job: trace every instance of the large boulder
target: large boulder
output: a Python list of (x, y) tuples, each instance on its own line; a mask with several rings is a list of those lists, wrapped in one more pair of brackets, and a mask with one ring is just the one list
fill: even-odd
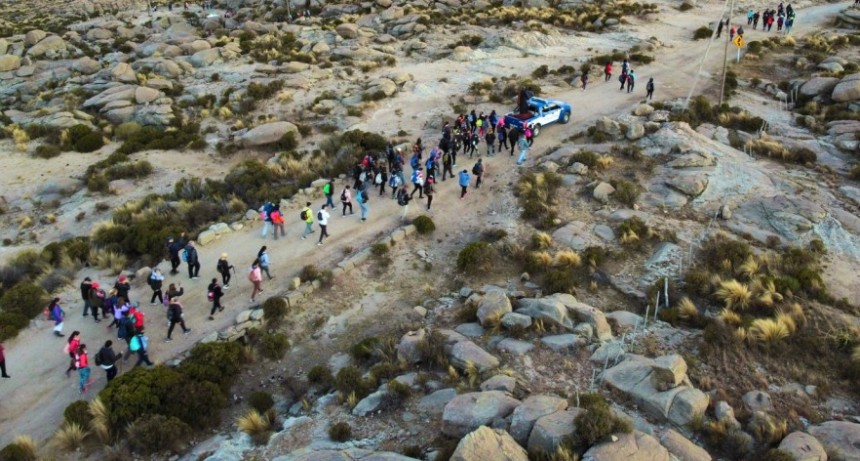
[(402, 360), (412, 364), (419, 362), (422, 358), (419, 346), (426, 336), (426, 332), (423, 328), (416, 331), (410, 331), (403, 335), (400, 342), (396, 348), (398, 360)]
[(835, 102), (851, 102), (860, 100), (860, 73), (856, 73), (844, 77), (834, 88), (831, 97)]
[(526, 398), (514, 411), (512, 417), (510, 431), (511, 435), (516, 441), (522, 445), (526, 445), (535, 422), (542, 417), (560, 411), (567, 409), (568, 403), (566, 400), (555, 396), (545, 395), (533, 395)]
[(515, 311), (520, 314), (527, 315), (536, 320), (540, 320), (548, 326), (552, 325), (571, 330), (574, 325), (568, 314), (567, 307), (555, 295), (550, 297), (540, 298), (526, 298), (518, 300), (518, 309)]
[(240, 141), (243, 146), (259, 146), (278, 142), (285, 134), (293, 132), (297, 140), (301, 138), (296, 126), (290, 122), (282, 121), (263, 124), (252, 129), (241, 136)]
[(827, 95), (831, 94), (833, 90), (840, 80), (839, 78), (831, 77), (814, 77), (803, 84), (800, 88), (800, 93), (808, 97)]
[(680, 461), (711, 461), (712, 458), (708, 452), (674, 430), (668, 429), (660, 439), (661, 444), (673, 455)]
[(34, 29), (26, 33), (24, 38), (24, 42), (25, 46), (30, 47), (34, 46), (42, 40), (47, 36), (46, 32), (38, 29)]
[(2, 55), (0, 58), (0, 72), (8, 72), (16, 70), (21, 67), (21, 57), (14, 55)]
[(359, 35), (359, 28), (356, 24), (350, 23), (341, 23), (336, 28), (336, 33), (343, 38), (350, 39), (357, 38)]
[(72, 69), (85, 75), (90, 75), (95, 73), (101, 70), (101, 64), (96, 60), (87, 56), (86, 56), (79, 59), (72, 65)]
[(498, 325), (502, 317), (506, 314), (512, 312), (512, 308), (511, 303), (506, 294), (500, 290), (492, 290), (483, 296), (478, 303), (477, 317), (483, 327)]
[(843, 421), (829, 421), (824, 423), (809, 427), (808, 432), (818, 440), (826, 450), (838, 452), (842, 461), (860, 461), (860, 424)]
[(107, 40), (112, 39), (114, 35), (112, 31), (102, 28), (93, 28), (86, 32), (86, 38), (91, 41), (100, 40)]
[(138, 87), (135, 91), (135, 100), (137, 104), (146, 104), (156, 100), (164, 96), (164, 93), (155, 89), (146, 87)]
[(615, 188), (610, 184), (606, 182), (601, 182), (593, 189), (593, 197), (597, 200), (604, 203), (608, 202), (611, 194), (615, 193)]
[(489, 391), (485, 392), (476, 392), (459, 395), (450, 401), (443, 410), (442, 423), (442, 433), (452, 437), (462, 437), (483, 425), (490, 425), (494, 420), (505, 418), (521, 403), (517, 400), (502, 391)]
[(211, 66), (221, 59), (221, 52), (219, 48), (212, 48), (199, 51), (195, 53), (189, 58), (189, 62), (195, 67), (199, 68)]
[(655, 364), (653, 368), (652, 379), (657, 389), (662, 391), (674, 388), (681, 384), (686, 376), (687, 370), (687, 365), (684, 359), (678, 353), (665, 356), (659, 357), (654, 360)]
[(795, 461), (828, 461), (828, 456), (823, 446), (815, 437), (803, 432), (793, 432), (789, 434), (780, 442), (779, 449), (788, 452), (793, 456)]
[(672, 461), (672, 458), (666, 448), (662, 446), (656, 438), (638, 431), (630, 433), (617, 435), (614, 439), (595, 445), (584, 454), (582, 461)]
[(535, 423), (528, 440), (528, 448), (531, 452), (554, 453), (564, 440), (573, 435), (575, 430), (574, 419), (582, 410), (578, 408), (573, 408), (562, 411), (559, 411), (539, 418)]
[(128, 63), (120, 62), (113, 67), (110, 72), (112, 80), (124, 83), (137, 83), (137, 77), (135, 72), (131, 66)]
[(528, 461), (528, 456), (525, 450), (504, 430), (491, 429), (486, 426), (481, 426), (461, 439), (450, 461)]
[(498, 368), (499, 364), (499, 359), (489, 353), (471, 341), (467, 340), (463, 340), (455, 343), (450, 349), (448, 355), (452, 365), (462, 370), (466, 369), (471, 365), (475, 367), (481, 374)]
[(54, 57), (58, 53), (66, 50), (66, 42), (61, 37), (53, 35), (55, 36), (49, 36), (43, 39), (29, 49), (26, 54), (34, 58), (49, 57)]
[(745, 393), (742, 399), (744, 405), (749, 411), (753, 413), (757, 411), (768, 412), (773, 412), (774, 410), (771, 397), (768, 393), (761, 391), (756, 390)]
[(696, 173), (697, 174), (673, 175), (668, 177), (665, 182), (670, 187), (684, 194), (692, 197), (696, 197), (703, 193), (709, 184), (708, 175)]

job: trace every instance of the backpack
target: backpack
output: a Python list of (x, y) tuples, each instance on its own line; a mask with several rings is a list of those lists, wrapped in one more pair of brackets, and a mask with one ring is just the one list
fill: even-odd
[(207, 298), (209, 302), (215, 301), (214, 300), (215, 296), (213, 291), (209, 291), (207, 295)]
[(185, 249), (183, 249), (181, 253), (181, 259), (183, 262), (187, 262), (188, 260), (188, 252), (187, 248)]
[(374, 183), (377, 185), (383, 184), (382, 183), (382, 177), (381, 173), (377, 173), (375, 177)]
[(96, 365), (99, 366), (103, 365), (102, 355), (102, 351), (100, 350), (95, 356), (94, 358), (95, 362)]
[(417, 156), (413, 156), (410, 164), (413, 169), (416, 169), (420, 167), (420, 162)]
[(472, 169), (472, 173), (476, 175), (480, 175), (482, 173), (481, 169), (478, 164), (475, 164)]
[(369, 200), (368, 195), (365, 191), (361, 191), (360, 194), (359, 198), (361, 203), (367, 203)]
[(303, 221), (307, 221), (308, 217), (308, 215), (307, 210), (302, 210), (300, 214), (300, 219)]
[(421, 182), (418, 173), (418, 171), (413, 172), (413, 173), (411, 177), (411, 182), (414, 184), (420, 184)]
[(395, 188), (398, 187), (398, 179), (397, 175), (392, 175), (389, 179), (388, 183), (391, 188)]
[(136, 352), (141, 349), (141, 343), (140, 339), (138, 335), (135, 335), (130, 341), (129, 346), (129, 350), (133, 352)]
[(106, 294), (104, 290), (102, 289), (98, 289), (95, 293), (95, 297), (99, 299), (103, 300), (106, 298)]
[(406, 189), (402, 189), (398, 192), (397, 199), (398, 205), (403, 206), (409, 205), (408, 204), (409, 198), (409, 194), (404, 190)]
[(342, 202), (346, 202), (347, 200), (346, 190), (344, 189), (341, 194), (340, 199)]
[(155, 287), (155, 279), (153, 278), (154, 272), (151, 272), (148, 278), (148, 284), (154, 291)]
[(317, 219), (321, 221), (323, 220), (322, 213), (321, 211), (318, 211), (317, 215)]
[(366, 181), (367, 177), (367, 173), (363, 171), (362, 171), (360, 175), (359, 176), (359, 181), (363, 182), (362, 183)]

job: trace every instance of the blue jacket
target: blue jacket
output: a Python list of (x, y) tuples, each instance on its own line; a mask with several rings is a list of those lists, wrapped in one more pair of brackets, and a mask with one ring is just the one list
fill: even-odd
[(261, 267), (262, 266), (269, 266), (269, 257), (268, 253), (264, 252), (259, 257)]
[(459, 185), (462, 186), (468, 186), (471, 178), (471, 176), (468, 172), (462, 171), (459, 174)]

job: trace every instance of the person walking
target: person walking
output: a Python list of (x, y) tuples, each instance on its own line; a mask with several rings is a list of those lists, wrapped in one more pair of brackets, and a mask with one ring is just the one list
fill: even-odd
[(300, 214), (300, 218), (304, 221), (305, 225), (305, 229), (302, 235), (302, 240), (306, 239), (308, 235), (315, 232), (313, 229), (313, 213), (311, 209), (311, 202), (306, 202), (306, 206), (302, 210)]
[(411, 181), (414, 187), (409, 197), (413, 197), (415, 192), (419, 192), (419, 199), (423, 197), (423, 187), (424, 181), (423, 172), (421, 167), (420, 167), (414, 171), (411, 178)]
[(143, 328), (145, 319), (144, 313), (139, 309), (139, 305), (135, 303), (129, 307), (129, 315), (133, 320), (133, 331), (137, 331)]
[(98, 352), (95, 357), (96, 365), (102, 368), (106, 373), (106, 378), (108, 383), (117, 376), (118, 369), (116, 364), (119, 360), (119, 357), (112, 348), (113, 343), (111, 340), (107, 340), (102, 348)]
[(117, 291), (117, 296), (122, 298), (128, 301), (130, 301), (129, 293), (131, 288), (128, 278), (124, 274), (120, 274), (113, 288)]
[(408, 210), (408, 205), (412, 198), (406, 190), (403, 188), (398, 191), (397, 200), (398, 205), (402, 207), (403, 211), (401, 218), (401, 221), (405, 221), (407, 216)]
[(737, 31), (737, 35), (742, 38), (744, 34), (744, 30), (742, 26), (738, 26)]
[(183, 317), (183, 311), (182, 306), (179, 302), (178, 298), (171, 298), (169, 302), (168, 311), (168, 317), (169, 323), (166, 342), (172, 341), (171, 335), (176, 324), (180, 325), (183, 331), (183, 334), (188, 334), (192, 330), (186, 327)]
[(7, 372), (5, 356), (3, 344), (0, 342), (0, 377), (5, 378), (12, 378)]
[(729, 31), (730, 35), (730, 41), (732, 41), (733, 40), (735, 35), (736, 35), (736, 27), (732, 25)]
[(646, 85), (646, 99), (651, 100), (653, 97), (653, 93), (655, 88), (654, 79), (655, 78), (651, 77)]
[(427, 198), (427, 208), (426, 206), (427, 211), (430, 211), (435, 191), (434, 183), (435, 185), (435, 180), (432, 176), (427, 178), (427, 180), (424, 186), (424, 194)]
[(531, 124), (527, 124), (525, 127), (524, 132), (524, 136), (530, 147), (531, 146), (532, 146), (534, 141), (533, 136), (533, 128)]
[(754, 15), (754, 10), (752, 9), (750, 9), (747, 14), (748, 23), (746, 24), (751, 25), (752, 23), (752, 22)]
[(630, 72), (627, 77), (627, 92), (630, 93), (633, 91), (635, 84), (635, 73), (631, 68)]
[(723, 22), (721, 18), (718, 22), (717, 32), (716, 34), (716, 38), (720, 38), (723, 28)]
[(463, 169), (459, 174), (459, 184), (461, 188), (460, 200), (464, 199), (467, 193), (468, 186), (471, 178), (467, 170)]
[(453, 170), (453, 165), (452, 154), (445, 152), (442, 157), (442, 169), (443, 167), (442, 181), (445, 181), (447, 176), (454, 177)]
[(189, 278), (195, 280), (199, 278), (199, 272), (201, 265), (199, 261), (199, 257), (198, 252), (193, 241), (189, 241), (184, 250), (186, 254), (186, 260), (188, 267)]
[(630, 67), (628, 59), (623, 59), (622, 64), (621, 72), (622, 74), (626, 74), (629, 72), (630, 68)]
[(119, 328), (121, 319), (127, 311), (123, 310), (125, 306), (125, 301), (117, 296), (115, 290), (111, 290), (111, 295), (105, 303), (111, 305), (111, 312), (113, 320), (111, 324), (109, 324), (107, 328), (109, 329), (114, 326)]
[(369, 196), (365, 187), (358, 191), (356, 199), (357, 199), (360, 209), (360, 218), (362, 222), (367, 221), (368, 207)]
[(101, 288), (98, 282), (92, 281), (89, 285), (87, 296), (92, 315), (95, 323), (100, 323), (99, 312), (104, 313), (104, 305), (106, 294)]
[(269, 271), (270, 264), (270, 260), (269, 256), (267, 252), (267, 246), (263, 246), (258, 252), (257, 256), (257, 260), (260, 262), (260, 266), (261, 272), (265, 272), (269, 281), (273, 278)]
[(70, 357), (70, 364), (65, 373), (68, 378), (71, 372), (77, 370), (76, 359), (76, 352), (81, 343), (79, 336), (80, 336), (80, 331), (75, 331), (68, 337), (67, 344), (64, 348), (64, 352)]
[(252, 283), (253, 287), (250, 303), (254, 303), (256, 297), (258, 293), (262, 293), (264, 291), (261, 289), (262, 275), (258, 260), (255, 260), (250, 268), (248, 276), (248, 280)]
[(379, 197), (383, 196), (385, 193), (385, 187), (388, 181), (388, 173), (386, 168), (380, 167), (376, 173), (374, 177), (374, 182), (375, 186), (379, 187)]
[(223, 311), (224, 307), (222, 306), (220, 301), (224, 294), (222, 288), (218, 283), (217, 278), (213, 278), (207, 289), (207, 298), (212, 302), (212, 306), (208, 320), (214, 320), (214, 315), (216, 311)]
[(229, 289), (229, 283), (231, 279), (231, 270), (235, 270), (233, 265), (230, 264), (228, 260), (228, 253), (222, 253), (217, 264), (216, 268), (217, 272), (222, 276), (223, 289)]
[(130, 341), (134, 334), (134, 328), (135, 318), (130, 312), (130, 306), (126, 304), (120, 308), (120, 316), (117, 327), (117, 338), (126, 342), (126, 349), (123, 354), (124, 360), (128, 360), (131, 354), (129, 346)]
[(623, 91), (627, 82), (627, 74), (626, 72), (622, 72), (622, 73), (619, 77), (619, 82), (621, 83), (620, 90), (621, 91)]
[(148, 352), (148, 340), (143, 329), (139, 329), (135, 334), (130, 341), (130, 351), (138, 353), (138, 360), (134, 366), (134, 369), (144, 363), (149, 366), (153, 366), (155, 364), (149, 360), (147, 350)]
[(472, 174), (476, 177), (476, 182), (475, 189), (480, 188), (484, 172), (484, 166), (480, 157), (479, 158), (476, 163), (472, 169)]
[(333, 180), (329, 179), (327, 183), (323, 187), (323, 192), (326, 199), (326, 205), (331, 208), (335, 207), (333, 201), (334, 187)]
[(320, 246), (322, 245), (324, 238), (330, 237), (327, 231), (328, 222), (330, 215), (326, 208), (328, 208), (327, 204), (323, 204), (317, 214), (318, 221), (321, 231), (320, 237), (317, 245)]
[[(790, 34), (793, 26), (794, 19), (793, 17), (789, 17), (785, 22), (785, 34)], [(855, 2), (859, 2), (860, 2), (860, 0), (855, 0)]]
[(752, 26), (753, 24), (753, 29), (755, 30), (757, 29), (758, 21), (759, 23), (760, 14), (757, 10), (754, 14), (753, 19)]
[(83, 313), (83, 317), (87, 317), (90, 310), (93, 310), (93, 314), (97, 319), (98, 313), (92, 308), (89, 297), (91, 285), (91, 277), (85, 277), (80, 285), (80, 291), (82, 298), (84, 302)]
[(499, 147), (497, 152), (501, 153), (508, 148), (507, 141), (507, 127), (504, 125), (502, 125), (497, 128), (497, 135)]
[(66, 336), (62, 333), (62, 331), (64, 324), (64, 320), (65, 314), (63, 310), (60, 305), (60, 298), (53, 298), (48, 308), (49, 314), (49, 319), (54, 321), (55, 325), (53, 329), (53, 334), (58, 337), (62, 337)]
[(171, 267), (170, 274), (175, 276), (178, 272), (178, 268), (181, 262), (180, 252), (183, 246), (181, 242), (173, 240), (175, 239), (171, 237), (168, 240), (167, 248), (169, 257), (171, 263)]
[(342, 216), (345, 216), (347, 208), (349, 207), (350, 215), (354, 214), (350, 186), (347, 184), (341, 194), (340, 198), (342, 205)]
[(274, 240), (278, 240), (278, 235), (280, 231), (280, 237), (285, 237), (285, 218), (283, 214), (280, 209), (280, 205), (275, 205), (275, 206), (271, 214), (273, 229)]
[(495, 146), (496, 135), (493, 129), (491, 128), (486, 131), (485, 139), (487, 146), (487, 155), (492, 157), (495, 153), (495, 149), (494, 144)]
[(604, 70), (605, 82), (607, 82), (611, 80), (612, 74), (612, 63), (608, 62), (605, 66)]
[(267, 201), (263, 206), (260, 213), (263, 223), (261, 234), (261, 238), (265, 239), (269, 231), (273, 226), (272, 218), (273, 204)]
[(511, 158), (514, 154), (514, 152), (517, 143), (521, 136), (521, 133), (519, 129), (515, 127), (511, 127), (508, 133), (508, 135), (510, 146), (510, 154)]
[(88, 360), (87, 348), (85, 344), (80, 344), (77, 349), (75, 357), (77, 369), (79, 373), (79, 377), (80, 393), (83, 394), (87, 392), (89, 385), (93, 383), (89, 379), (90, 375), (90, 371)]
[(586, 71), (585, 73), (584, 71), (580, 79), (582, 84), (582, 91), (585, 91), (587, 86), (588, 80), (588, 72)]
[(158, 267), (154, 267), (148, 279), (149, 286), (152, 290), (152, 294), (150, 304), (154, 306), (156, 298), (158, 299), (159, 303), (163, 304), (164, 300), (162, 290), (163, 282), (165, 278)]
[(523, 164), (527, 160), (527, 156), (529, 147), (530, 147), (528, 143), (525, 139), (521, 139), (518, 144), (518, 146), (520, 153), (516, 163), (518, 166)]

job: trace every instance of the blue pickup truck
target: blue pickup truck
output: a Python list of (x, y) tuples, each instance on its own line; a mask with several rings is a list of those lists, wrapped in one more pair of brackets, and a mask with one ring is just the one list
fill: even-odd
[(544, 126), (558, 122), (563, 124), (569, 121), (572, 109), (569, 104), (561, 101), (532, 97), (527, 100), (527, 104), (529, 111), (520, 113), (512, 112), (505, 115), (505, 124), (510, 127), (516, 127), (522, 131), (525, 123), (531, 125), (533, 137), (537, 137)]

